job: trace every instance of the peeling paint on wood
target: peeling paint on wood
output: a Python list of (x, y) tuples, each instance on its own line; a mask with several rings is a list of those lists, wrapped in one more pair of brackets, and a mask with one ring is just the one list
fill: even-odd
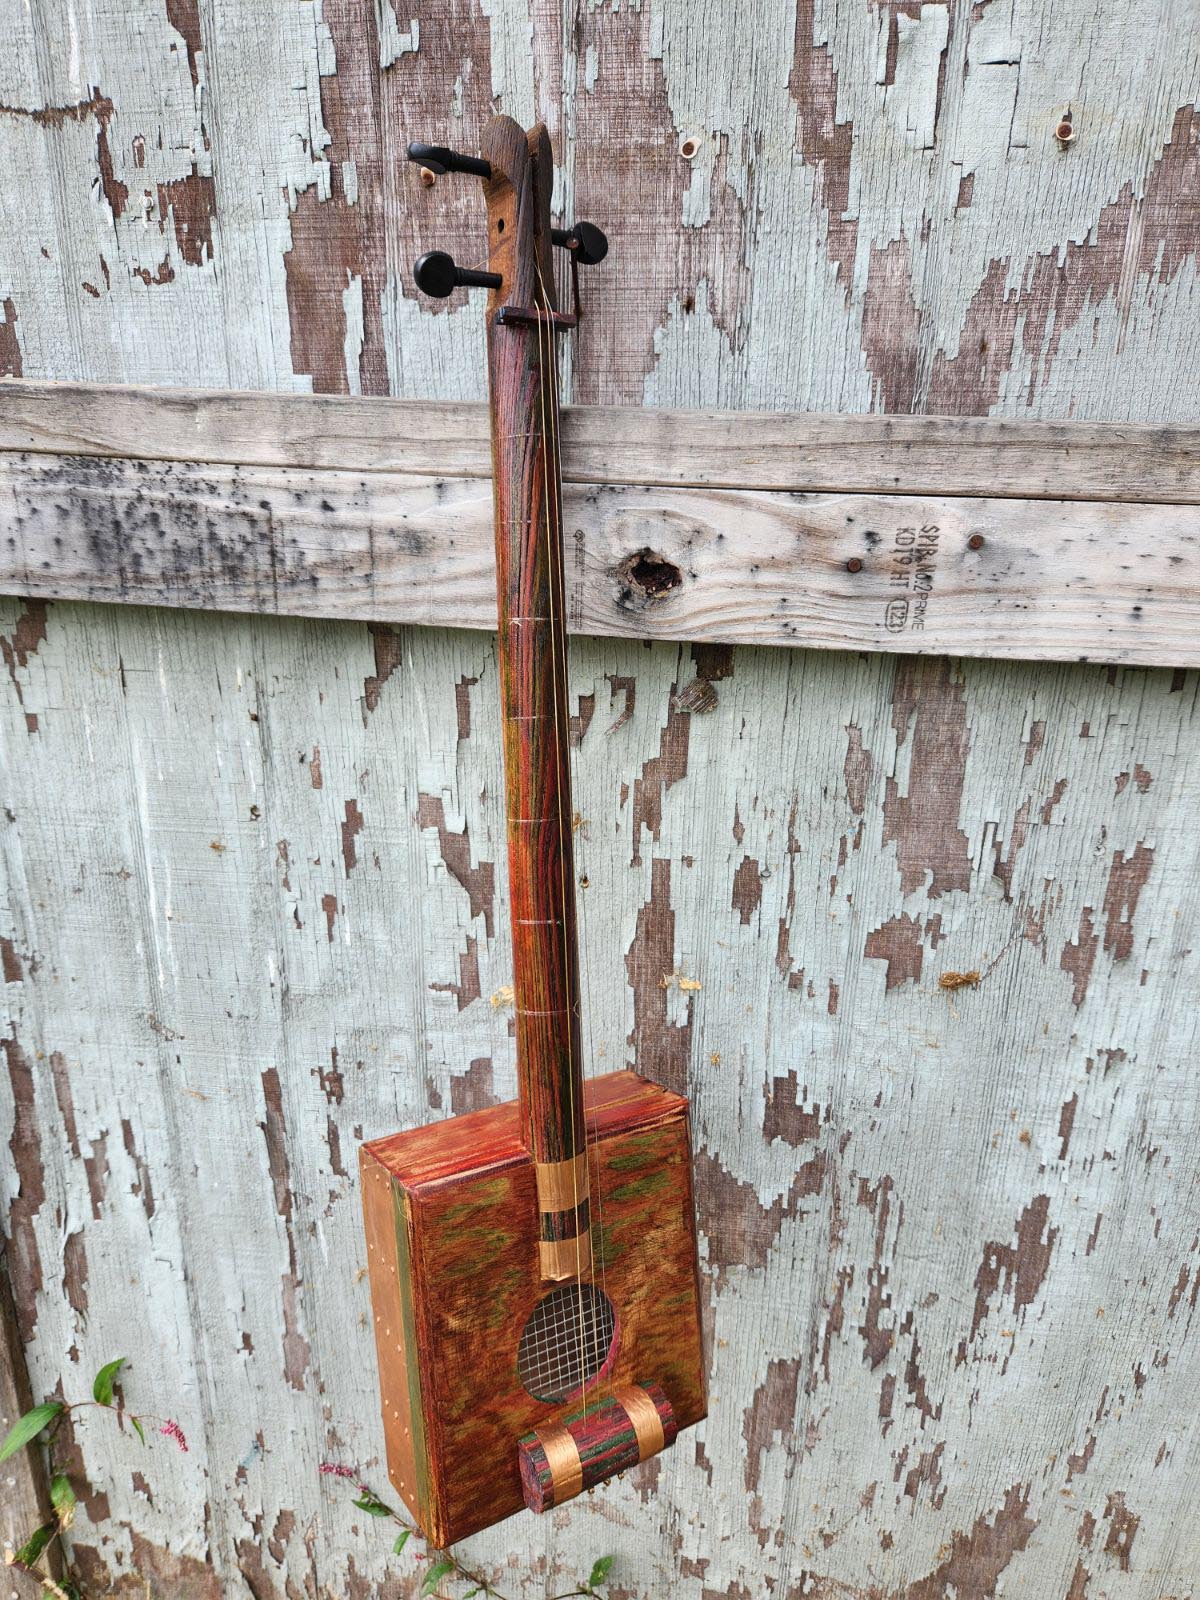
[[(23, 1546), (32, 1529), (49, 1522), (53, 1515), (47, 1479), (35, 1454), (23, 1449), (5, 1463), (0, 1481), (0, 1558)], [(35, 1402), (28, 1380), (23, 1342), (18, 1328), (5, 1252), (0, 1252), (0, 1437), (5, 1435)], [(53, 1578), (60, 1578), (62, 1573), (62, 1551), (53, 1545), (46, 1554), (46, 1565)]]
[[(514, 1521), (473, 1544), (473, 1558), (531, 1597), (615, 1551), (613, 1596), (810, 1600), (983, 1600), (1000, 1593), (1184, 1600), (1196, 1587), (1191, 1351), (1200, 1286), (1194, 1215), (1197, 935), (1197, 684), (1193, 673), (738, 651), (714, 659), (681, 644), (580, 641), (571, 681), (588, 1058), (601, 1071), (629, 1059), (692, 1094), (714, 1399), (696, 1443), (551, 1522)], [(0, 374), (26, 377), (466, 399), (482, 393), (480, 304), (419, 305), (406, 274), (420, 248), (479, 253), (478, 199), (447, 179), (424, 190), (399, 147), (422, 133), (469, 146), (490, 107), (548, 120), (560, 151), (559, 197), (609, 228), (614, 252), (595, 278), (567, 384), (577, 400), (739, 409), (930, 410), (1024, 418), (1196, 421), (1199, 29), (1183, 0), (1125, 14), (1110, 7), (758, 0), (741, 26), (678, 0), (557, 12), (506, 0), (482, 8), (167, 0), (157, 9), (0, 0)], [(126, 1443), (81, 1424), (75, 1436), (91, 1481), (71, 1542), (86, 1584), (102, 1593), (396, 1596), (412, 1584), (315, 1465), (347, 1459), (381, 1486), (374, 1378), (349, 1147), (363, 1137), (513, 1095), (506, 929), (494, 653), (487, 634), (0, 601), (0, 817), (4, 1193), (17, 1318), (36, 1388), (80, 1387), (119, 1347), (146, 1409), (179, 1414), (194, 1449), (131, 1469)], [(632, 471), (661, 458), (653, 428), (633, 413)], [(356, 473), (355, 444), (327, 436), (333, 469)], [(1097, 476), (1103, 501), (1123, 485), (1121, 451)], [(1074, 139), (1053, 136), (1068, 103)]]
[[(951, 663), (913, 670), (894, 659), (735, 651), (717, 668), (673, 646), (581, 641), (572, 657), (572, 702), (629, 708), (625, 721), (592, 715), (574, 750), (588, 1057), (598, 1071), (628, 1060), (692, 1093), (715, 1398), (702, 1452), (665, 1457), (654, 1496), (630, 1482), (572, 1511), (569, 1529), (514, 1522), (477, 1542), (478, 1559), (566, 1573), (581, 1549), (615, 1548), (627, 1593), (761, 1591), (761, 1572), (816, 1594), (990, 1594), (1002, 1580), (1067, 1594), (1081, 1562), (1089, 1596), (1154, 1579), (1184, 1595), (1195, 1552), (1176, 1529), (1188, 1491), (1188, 1347), (1200, 1277), (1186, 1176), (1194, 1168), (1194, 1019), (1176, 998), (1196, 984), (1196, 681), (1164, 672)], [(90, 1571), (144, 1571), (189, 1558), (229, 1589), (244, 1566), (303, 1585), (314, 1561), (354, 1583), (383, 1583), (389, 1567), (314, 1473), (320, 1457), (348, 1458), (378, 1478), (374, 1384), (347, 1149), (361, 1136), (513, 1093), (510, 1014), (486, 1002), (510, 979), (505, 913), (492, 643), (487, 636), (50, 605), (1, 697), (10, 978), (2, 1130), (11, 1151), (10, 1257), (36, 1382), (89, 1372), (125, 1334), (144, 1403), (181, 1412), (193, 1455), (153, 1457), (152, 1500), (131, 1490), (121, 1445), (80, 1429), (80, 1447), (117, 1520), (76, 1528)], [(946, 769), (951, 797), (897, 849), (895, 804)], [(709, 711), (680, 711), (677, 693), (704, 666), (721, 692)], [(1059, 959), (1090, 926), (1087, 984)], [(128, 1264), (137, 1272), (146, 1328), (128, 1326)], [(732, 892), (752, 874), (759, 896), (747, 922)], [(189, 1378), (202, 1363), (221, 1374), (219, 1400)], [(0, 636), (18, 636), (23, 608), (4, 603)], [(980, 983), (947, 992), (938, 978), (971, 969)], [(55, 824), (37, 820), (44, 794), (63, 796)], [(949, 743), (920, 743), (939, 716)], [(1114, 782), (1141, 765), (1152, 785)], [(781, 926), (791, 961), (774, 961)]]

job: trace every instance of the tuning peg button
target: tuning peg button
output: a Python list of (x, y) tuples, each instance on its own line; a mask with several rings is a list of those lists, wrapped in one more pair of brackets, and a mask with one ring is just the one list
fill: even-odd
[(608, 253), (608, 239), (599, 227), (580, 220), (571, 230), (552, 229), (552, 240), (554, 244), (571, 250), (579, 264), (588, 265), (598, 264)]
[(419, 142), (411, 142), (406, 149), (409, 160), (438, 175), (450, 172), (463, 172), (486, 178), (491, 178), (491, 166), (486, 160), (461, 154), (443, 146), (431, 145)]
[(499, 288), (503, 280), (499, 274), (471, 269), (459, 268), (448, 253), (435, 250), (420, 257), (413, 267), (413, 276), (418, 288), (424, 293), (435, 298), (446, 298), (459, 286)]

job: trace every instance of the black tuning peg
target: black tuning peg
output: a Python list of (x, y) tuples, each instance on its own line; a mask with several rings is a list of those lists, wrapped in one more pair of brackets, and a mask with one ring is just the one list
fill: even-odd
[(551, 235), (553, 244), (570, 250), (579, 264), (590, 265), (597, 264), (604, 259), (608, 251), (608, 240), (602, 230), (594, 225), (580, 221), (571, 230), (553, 229)]
[(409, 160), (439, 175), (449, 172), (462, 172), (472, 174), (486, 179), (491, 177), (490, 163), (483, 159), (460, 154), (446, 147), (413, 142), (408, 145), (407, 154)]
[(437, 298), (447, 298), (458, 286), (498, 288), (502, 283), (501, 275), (490, 272), (459, 268), (449, 254), (437, 250), (424, 254), (413, 267), (413, 276), (418, 288), (427, 295)]

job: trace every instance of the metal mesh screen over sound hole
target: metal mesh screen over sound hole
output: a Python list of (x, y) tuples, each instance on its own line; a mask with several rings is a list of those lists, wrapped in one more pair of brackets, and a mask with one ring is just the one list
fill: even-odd
[(554, 1289), (539, 1302), (524, 1328), (518, 1347), (518, 1374), (523, 1385), (534, 1398), (551, 1402), (562, 1400), (600, 1373), (615, 1340), (616, 1314), (607, 1296), (593, 1285), (572, 1283)]

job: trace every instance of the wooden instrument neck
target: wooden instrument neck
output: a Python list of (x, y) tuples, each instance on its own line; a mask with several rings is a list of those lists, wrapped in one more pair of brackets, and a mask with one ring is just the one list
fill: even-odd
[(492, 173), (486, 181), (491, 269), (501, 280), (489, 295), (488, 335), (498, 592), (498, 628), (507, 811), (518, 1069), (524, 1134), (538, 1171), (544, 1275), (557, 1278), (579, 1275), (586, 1262), (587, 1196), (569, 750), (565, 592), (559, 463), (555, 305), (549, 209), (553, 158), (544, 128), (524, 132), (509, 118), (496, 118), (485, 132), (482, 149)]

